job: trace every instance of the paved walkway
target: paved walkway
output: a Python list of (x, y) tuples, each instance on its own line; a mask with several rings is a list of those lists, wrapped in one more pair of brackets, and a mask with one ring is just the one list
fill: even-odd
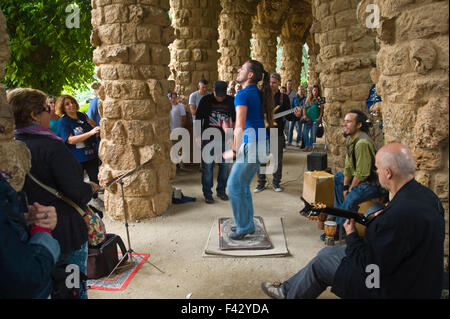
[[(217, 199), (215, 204), (209, 205), (204, 202), (201, 189), (201, 175), (198, 169), (182, 170), (173, 181), (174, 186), (181, 189), (185, 195), (198, 198), (196, 202), (174, 205), (163, 215), (154, 219), (140, 222), (130, 221), (129, 228), (132, 248), (139, 253), (150, 253), (150, 261), (166, 273), (161, 273), (149, 264), (144, 264), (124, 291), (113, 291), (89, 290), (89, 299), (115, 298), (184, 299), (188, 294), (192, 294), (191, 298), (219, 299), (268, 298), (260, 288), (261, 281), (284, 281), (294, 274), (310, 260), (324, 246), (319, 237), (322, 232), (317, 229), (317, 223), (308, 221), (298, 213), (301, 207), (300, 196), (302, 192), (303, 174), (306, 167), (306, 153), (292, 146), (284, 154), (284, 162), (282, 184), (284, 191), (278, 194), (270, 188), (253, 195), (255, 215), (266, 216), (278, 216), (282, 218), (290, 256), (286, 257), (235, 258), (201, 257), (214, 219), (233, 216), (230, 203)], [(127, 246), (124, 222), (110, 220), (106, 216), (104, 220), (108, 232), (120, 235)], [(332, 292), (326, 291), (319, 298), (337, 298)], [(252, 184), (252, 190), (256, 185), (256, 177)], [(271, 183), (272, 177), (267, 179)]]

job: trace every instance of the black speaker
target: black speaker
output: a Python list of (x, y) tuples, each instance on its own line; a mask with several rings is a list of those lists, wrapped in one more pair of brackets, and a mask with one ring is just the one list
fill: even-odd
[(307, 170), (310, 171), (324, 171), (328, 168), (327, 161), (327, 153), (311, 153), (307, 155)]

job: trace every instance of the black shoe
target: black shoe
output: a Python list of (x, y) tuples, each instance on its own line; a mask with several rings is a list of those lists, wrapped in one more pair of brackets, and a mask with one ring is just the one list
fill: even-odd
[(261, 287), (265, 294), (274, 299), (284, 299), (286, 298), (283, 292), (282, 285), (281, 283), (275, 283), (263, 282), (261, 285)]
[(229, 199), (229, 198), (226, 193), (220, 193), (222, 194), (217, 194), (217, 195), (220, 199), (224, 201), (228, 201)]
[(205, 196), (205, 202), (208, 204), (213, 204), (215, 202), (212, 196)]
[[(237, 228), (236, 226), (233, 226), (230, 228), (232, 232), (236, 232)], [(253, 234), (256, 232), (254, 231), (253, 231), (248, 234)]]
[[(245, 236), (249, 234), (254, 234), (255, 231), (254, 231), (250, 233), (240, 234), (236, 233), (235, 229), (228, 237), (231, 239), (236, 240), (240, 240), (244, 239)], [(234, 227), (233, 227), (231, 228), (236, 228)]]
[(258, 193), (265, 189), (266, 188), (265, 185), (257, 185), (257, 186), (253, 191), (254, 193)]
[(235, 240), (240, 240), (244, 239), (244, 237), (248, 234), (238, 234), (234, 231), (235, 232), (232, 232), (229, 236), (230, 239)]

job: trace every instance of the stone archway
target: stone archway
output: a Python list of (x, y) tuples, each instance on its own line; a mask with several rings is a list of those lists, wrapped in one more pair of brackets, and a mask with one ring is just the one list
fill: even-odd
[[(171, 192), (169, 179), (174, 173), (174, 166), (169, 160), (170, 145), (167, 114), (170, 106), (165, 96), (174, 86), (168, 79), (170, 75), (169, 64), (174, 72), (175, 88), (183, 95), (194, 89), (198, 77), (208, 77), (212, 81), (217, 79), (219, 71), (224, 80), (232, 79), (237, 68), (249, 54), (247, 43), (251, 29), (255, 41), (253, 56), (262, 61), (268, 71), (273, 72), (275, 68), (276, 37), (283, 34), (282, 27), (287, 18), (300, 12), (291, 10), (297, 2), (284, 0), (270, 1), (258, 0), (231, 8), (232, 2), (224, 0), (186, 1), (172, 1), (175, 30), (171, 27), (167, 12), (170, 8), (169, 1), (97, 1), (92, 1), (92, 23), (94, 27), (91, 42), (95, 46), (94, 61), (99, 68), (100, 87), (97, 91), (102, 115), (102, 143), (100, 151), (103, 162), (100, 178), (103, 183), (152, 157), (155, 161), (143, 170), (141, 176), (130, 180), (126, 200), (129, 210), (137, 213), (135, 219), (155, 216), (162, 213), (169, 205)], [(414, 153), (417, 165), (417, 180), (431, 188), (443, 200), (448, 221), (448, 174), (449, 168), (448, 145), (448, 68), (448, 1), (433, 0), (425, 2), (385, 0), (362, 1), (359, 8), (359, 22), (356, 14), (359, 0), (311, 0), (312, 25), (305, 38), (310, 48), (309, 84), (319, 84), (327, 101), (324, 114), (328, 126), (327, 137), (330, 165), (335, 170), (342, 169), (344, 156), (343, 142), (340, 125), (343, 115), (353, 107), (368, 112), (365, 102), (372, 83), (376, 82), (383, 101), (378, 106), (383, 119), (385, 142), (397, 141), (409, 145)], [(0, 148), (11, 142), (14, 127), (10, 111), (5, 102), (4, 90), (0, 89)], [(367, 13), (363, 10), (370, 2), (380, 8), (380, 26), (373, 32), (364, 24)], [(112, 189), (105, 194), (108, 212), (114, 218), (120, 218), (121, 202), (117, 189)], [(0, 77), (8, 57), (7, 38), (0, 36)], [(233, 21), (243, 29), (232, 34), (226, 21)], [(0, 28), (4, 28), (4, 17), (0, 14)], [(172, 42), (173, 55), (171, 60), (168, 47)], [(448, 252), (448, 233), (445, 246)]]

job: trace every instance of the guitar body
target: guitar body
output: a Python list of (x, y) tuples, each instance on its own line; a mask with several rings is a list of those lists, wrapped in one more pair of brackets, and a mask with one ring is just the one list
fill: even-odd
[[(361, 214), (365, 214), (368, 210), (371, 207), (377, 202), (370, 200), (360, 204), (360, 207), (358, 211)], [(363, 225), (358, 223), (355, 223), (355, 227), (360, 237), (364, 237), (366, 229), (366, 226)], [(373, 215), (370, 215), (368, 218), (370, 221), (373, 217)]]

